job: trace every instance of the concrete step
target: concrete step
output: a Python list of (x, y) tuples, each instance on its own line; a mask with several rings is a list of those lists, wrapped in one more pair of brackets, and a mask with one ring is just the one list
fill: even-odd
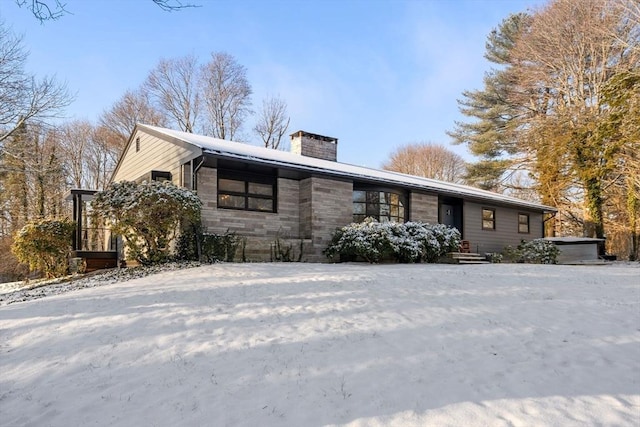
[(454, 263), (465, 264), (484, 264), (489, 263), (484, 256), (477, 253), (470, 253), (452, 252), (447, 254), (447, 257), (451, 259)]

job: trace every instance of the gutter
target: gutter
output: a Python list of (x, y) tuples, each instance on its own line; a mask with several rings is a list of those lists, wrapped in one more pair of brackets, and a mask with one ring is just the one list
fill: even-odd
[(205, 160), (204, 161), (204, 156), (201, 156), (201, 159), (199, 164), (194, 168), (194, 159), (190, 160), (191, 166), (191, 190), (197, 193), (197, 174), (199, 170), (203, 165)]
[[(502, 200), (478, 194), (471, 194), (451, 189), (436, 188), (418, 184), (405, 182), (400, 179), (394, 180), (387, 180), (364, 174), (333, 170), (311, 165), (304, 165), (277, 160), (266, 159), (261, 157), (242, 155), (220, 150), (203, 149), (203, 152), (216, 157), (225, 158), (229, 158), (296, 170), (302, 170), (327, 176), (331, 176), (352, 179), (356, 179), (388, 185), (390, 184), (401, 185), (409, 189), (433, 192), (457, 197), (464, 197), (468, 199), (482, 201), (500, 205), (525, 207), (543, 212), (556, 213), (556, 209), (552, 207), (524, 201), (503, 199)], [(497, 192), (495, 196), (500, 196)]]

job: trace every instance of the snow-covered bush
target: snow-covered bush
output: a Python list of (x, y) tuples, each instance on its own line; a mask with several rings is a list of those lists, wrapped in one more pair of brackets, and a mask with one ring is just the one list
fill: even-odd
[(330, 258), (339, 257), (360, 257), (371, 263), (379, 262), (385, 255), (389, 254), (388, 239), (385, 231), (377, 221), (368, 217), (361, 223), (353, 223), (338, 230), (334, 234), (331, 243), (324, 253)]
[(553, 242), (542, 239), (535, 239), (521, 245), (521, 250), (524, 261), (528, 263), (551, 264), (556, 264), (559, 251), (558, 247)]
[(501, 263), (503, 259), (503, 254), (495, 252), (490, 252), (492, 253), (485, 253), (485, 259), (491, 263)]
[(58, 277), (66, 274), (68, 270), (68, 259), (71, 249), (73, 232), (76, 224), (68, 219), (41, 219), (27, 223), (17, 234), (11, 249), (13, 253), (20, 262), (28, 264), (31, 271), (40, 270), (49, 278)]
[(443, 256), (449, 252), (457, 252), (459, 249), (461, 241), (461, 233), (455, 228), (450, 227), (443, 224), (433, 224), (428, 226), (437, 242), (438, 242), (437, 251), (435, 251), (436, 245), (431, 246), (432, 250), (429, 252), (427, 260), (429, 262), (435, 262), (439, 257)]
[(422, 224), (416, 223), (398, 224), (400, 223), (385, 223), (380, 225), (382, 228), (387, 230), (387, 237), (392, 256), (399, 262), (406, 263), (419, 262), (422, 256), (424, 248), (420, 239), (421, 235), (424, 231)]
[(512, 262), (518, 262), (544, 264), (556, 264), (559, 253), (558, 247), (550, 241), (543, 239), (534, 239), (534, 240), (527, 242), (523, 240), (516, 248), (509, 246), (505, 247), (503, 254), (506, 259)]
[(403, 224), (386, 222), (380, 223), (368, 217), (363, 223), (353, 223), (338, 230), (334, 234), (331, 242), (324, 252), (330, 259), (353, 259), (359, 257), (371, 263), (378, 262), (384, 258), (394, 257), (398, 262), (406, 263), (423, 261), (434, 262), (441, 256), (456, 249), (460, 243), (460, 233), (456, 230), (440, 224), (433, 225), (416, 222), (408, 222)]
[(95, 210), (99, 212), (108, 220), (113, 231), (124, 238), (128, 251), (128, 257), (146, 265), (165, 261), (170, 258), (170, 245), (177, 235), (180, 225), (186, 222), (198, 222), (202, 205), (200, 199), (193, 193), (186, 189), (178, 187), (169, 181), (161, 182), (155, 181), (139, 183), (123, 181), (118, 183), (113, 183), (104, 191), (97, 193), (92, 205)]

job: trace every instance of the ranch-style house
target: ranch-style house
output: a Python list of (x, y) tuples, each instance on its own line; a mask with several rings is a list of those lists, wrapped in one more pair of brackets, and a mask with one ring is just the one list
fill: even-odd
[(380, 221), (441, 223), (458, 228), (472, 251), (481, 253), (502, 251), (506, 245), (517, 245), (521, 241), (543, 237), (543, 221), (555, 208), (471, 187), (387, 171), (341, 163), (337, 161), (338, 139), (300, 131), (291, 134), (291, 151), (287, 152), (141, 124), (137, 124), (112, 175), (112, 181), (168, 180), (197, 192), (203, 204), (202, 219), (206, 232), (219, 234), (234, 232), (245, 240), (245, 256), (248, 261), (268, 261), (272, 255), (272, 249), (276, 239), (303, 248), (302, 260), (313, 262), (328, 261), (323, 253), (336, 229), (372, 216)]

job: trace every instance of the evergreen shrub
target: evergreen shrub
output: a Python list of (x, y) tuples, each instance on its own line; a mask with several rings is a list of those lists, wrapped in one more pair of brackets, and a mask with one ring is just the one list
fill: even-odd
[(64, 276), (68, 271), (68, 258), (71, 250), (73, 233), (75, 229), (75, 222), (68, 219), (40, 219), (27, 223), (17, 234), (11, 248), (12, 252), (20, 262), (28, 264), (31, 271), (39, 270), (49, 278)]
[(535, 239), (527, 242), (523, 240), (521, 242), (516, 248), (509, 246), (505, 247), (503, 254), (506, 259), (512, 262), (516, 262), (542, 264), (556, 264), (559, 253), (558, 247), (551, 241), (543, 239)]
[(181, 232), (176, 245), (176, 259), (181, 260), (198, 261), (208, 263), (213, 263), (222, 261), (231, 262), (235, 261), (235, 254), (242, 240), (233, 232), (228, 231), (223, 234), (204, 233), (200, 224), (195, 224), (186, 228)]

